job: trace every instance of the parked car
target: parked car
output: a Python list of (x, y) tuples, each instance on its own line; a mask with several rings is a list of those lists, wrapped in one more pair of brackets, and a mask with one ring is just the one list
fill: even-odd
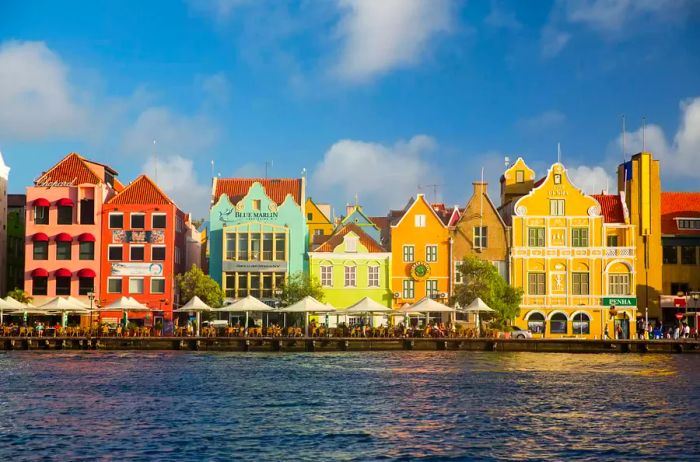
[(531, 331), (527, 330), (520, 329), (519, 327), (513, 326), (512, 327), (511, 338), (516, 339), (529, 339), (533, 338), (532, 335)]

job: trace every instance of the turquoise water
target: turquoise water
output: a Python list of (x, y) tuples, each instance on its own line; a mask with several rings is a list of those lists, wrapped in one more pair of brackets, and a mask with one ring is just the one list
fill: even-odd
[(178, 460), (456, 460), (477, 459), (690, 460), (700, 455), (700, 355), (590, 355), (459, 352), (305, 353), (296, 354), (143, 352), (0, 352), (0, 460)]

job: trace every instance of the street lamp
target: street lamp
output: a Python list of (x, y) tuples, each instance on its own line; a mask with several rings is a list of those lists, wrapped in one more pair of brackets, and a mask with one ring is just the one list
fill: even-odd
[(93, 306), (93, 302), (96, 296), (95, 292), (94, 291), (90, 291), (86, 294), (90, 302), (90, 322), (89, 331), (91, 334), (93, 327), (92, 316)]

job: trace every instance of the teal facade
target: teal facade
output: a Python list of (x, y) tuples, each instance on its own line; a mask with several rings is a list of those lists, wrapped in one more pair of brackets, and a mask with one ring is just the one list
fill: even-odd
[(360, 227), (360, 229), (377, 242), (381, 242), (381, 231), (371, 219), (364, 213), (361, 206), (356, 205), (348, 215), (342, 220), (341, 225), (346, 225), (352, 223)]
[(240, 298), (249, 294), (264, 300), (274, 300), (281, 284), (288, 274), (308, 271), (307, 253), (308, 249), (308, 230), (305, 219), (304, 200), (298, 205), (289, 193), (281, 204), (275, 203), (266, 193), (264, 186), (258, 182), (253, 182), (248, 191), (235, 205), (224, 192), (210, 209), (209, 224), (209, 275), (220, 284), (228, 298)]

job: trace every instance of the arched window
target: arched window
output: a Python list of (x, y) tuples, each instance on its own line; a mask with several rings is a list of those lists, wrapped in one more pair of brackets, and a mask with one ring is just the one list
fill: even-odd
[(561, 313), (555, 313), (550, 320), (550, 329), (551, 333), (563, 334), (567, 334), (567, 328), (568, 320), (565, 314)]
[(544, 325), (545, 317), (540, 313), (532, 313), (528, 319), (528, 329), (533, 333), (540, 333), (540, 334), (544, 332)]
[(590, 317), (586, 313), (581, 312), (574, 314), (573, 321), (573, 333), (580, 335), (586, 334), (590, 334)]

